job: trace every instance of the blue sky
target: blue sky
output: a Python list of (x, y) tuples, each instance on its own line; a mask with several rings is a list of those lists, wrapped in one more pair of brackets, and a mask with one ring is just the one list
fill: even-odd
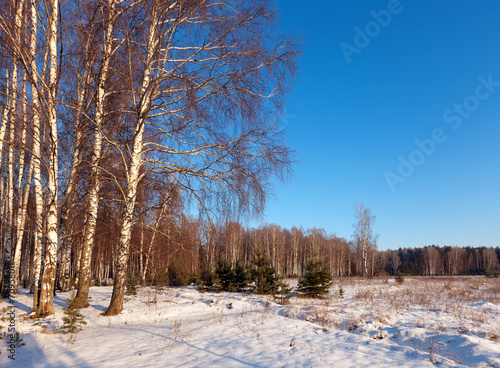
[(276, 183), (274, 197), (270, 198), (263, 221), (284, 226), (322, 227), (330, 232), (350, 239), (354, 217), (354, 206), (358, 201), (369, 207), (377, 218), (374, 229), (379, 235), (379, 250), (430, 245), (500, 246), (500, 2), (495, 0), (471, 1), (393, 0), (389, 1), (319, 0), (282, 0), (278, 2), (282, 30), (303, 37), (304, 54), (300, 61), (301, 70), (287, 103), (286, 129), (289, 143), (296, 151), (297, 163), (293, 180), (284, 184)]

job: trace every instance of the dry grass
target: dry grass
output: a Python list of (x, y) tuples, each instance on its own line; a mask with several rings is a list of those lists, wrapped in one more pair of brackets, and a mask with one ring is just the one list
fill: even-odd
[[(432, 326), (432, 330), (438, 333), (453, 331), (460, 333), (470, 332), (476, 326), (489, 322), (490, 318), (488, 308), (483, 307), (484, 303), (498, 303), (500, 299), (500, 286), (497, 280), (488, 279), (484, 277), (464, 277), (406, 277), (404, 284), (396, 284), (393, 279), (383, 278), (364, 279), (360, 278), (339, 278), (334, 281), (331, 296), (320, 303), (312, 304), (305, 302), (299, 302), (295, 297), (291, 304), (299, 309), (298, 315), (303, 315), (306, 320), (316, 323), (324, 327), (342, 327), (349, 331), (354, 331), (365, 322), (386, 325), (408, 313), (418, 313), (420, 317), (415, 319), (415, 326), (429, 328), (428, 313), (444, 315), (452, 321)], [(336, 291), (341, 287), (344, 291), (344, 297), (339, 299)], [(351, 312), (347, 314), (342, 312), (344, 306), (351, 307)], [(497, 335), (491, 334), (493, 340)]]

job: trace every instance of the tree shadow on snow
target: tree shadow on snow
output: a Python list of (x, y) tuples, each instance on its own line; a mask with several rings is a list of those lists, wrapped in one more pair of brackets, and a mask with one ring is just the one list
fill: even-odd
[[(0, 356), (0, 366), (7, 366), (13, 368), (24, 368), (28, 367), (33, 368), (43, 368), (47, 367), (56, 368), (74, 367), (91, 368), (92, 366), (87, 364), (75, 355), (70, 349), (60, 350), (58, 356), (51, 356), (50, 359), (44, 351), (44, 345), (49, 344), (51, 342), (45, 339), (45, 344), (37, 342), (34, 333), (31, 332), (27, 334), (21, 334), (20, 338), (21, 338), (20, 344), (25, 344), (16, 347), (15, 360), (8, 359), (8, 352), (2, 348), (2, 353)], [(38, 334), (38, 338), (41, 339), (43, 335)], [(3, 341), (7, 344), (8, 340), (4, 339)]]
[(235, 357), (227, 355), (221, 354), (215, 352), (192, 344), (184, 341), (180, 341), (176, 339), (156, 333), (142, 329), (129, 328), (130, 331), (134, 330), (137, 331), (148, 334), (168, 340), (174, 343), (182, 344), (190, 348), (207, 353), (216, 357), (230, 360), (249, 367), (264, 368), (265, 366), (260, 365), (244, 361)]

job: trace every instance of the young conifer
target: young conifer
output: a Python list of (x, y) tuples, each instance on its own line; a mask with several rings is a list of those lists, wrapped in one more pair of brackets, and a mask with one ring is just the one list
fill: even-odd
[(302, 278), (299, 281), (297, 288), (298, 293), (308, 297), (314, 297), (312, 298), (320, 297), (328, 293), (329, 290), (332, 283), (332, 277), (330, 273), (324, 266), (322, 262), (318, 260), (312, 260), (307, 263), (306, 272)]

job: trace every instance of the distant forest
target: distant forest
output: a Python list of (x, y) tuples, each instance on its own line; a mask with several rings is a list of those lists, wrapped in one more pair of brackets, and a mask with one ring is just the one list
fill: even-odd
[[(233, 264), (250, 264), (257, 251), (268, 255), (279, 276), (294, 277), (303, 275), (308, 261), (313, 257), (321, 259), (334, 276), (362, 276), (363, 262), (362, 251), (358, 242), (328, 234), (324, 229), (285, 228), (272, 224), (246, 230), (239, 222), (229, 221), (224, 224), (202, 223), (191, 218), (182, 217), (175, 221), (170, 217), (164, 217), (151, 226), (146, 223), (137, 224), (132, 232), (131, 251), (128, 270), (128, 276), (140, 282), (154, 283), (180, 279), (193, 280), (205, 270), (214, 270), (218, 261), (226, 260)], [(367, 261), (368, 276), (394, 275), (400, 272), (405, 275), (477, 275), (499, 270), (500, 248), (441, 246), (431, 246), (380, 251), (373, 246), (368, 250)], [(119, 217), (104, 209), (98, 227), (91, 265), (92, 278), (97, 285), (104, 284), (113, 278), (119, 233)], [(77, 242), (73, 239), (71, 277), (73, 281), (77, 276), (77, 263), (80, 249)], [(29, 274), (29, 253), (26, 253), (23, 270), (25, 285), (31, 278)]]

